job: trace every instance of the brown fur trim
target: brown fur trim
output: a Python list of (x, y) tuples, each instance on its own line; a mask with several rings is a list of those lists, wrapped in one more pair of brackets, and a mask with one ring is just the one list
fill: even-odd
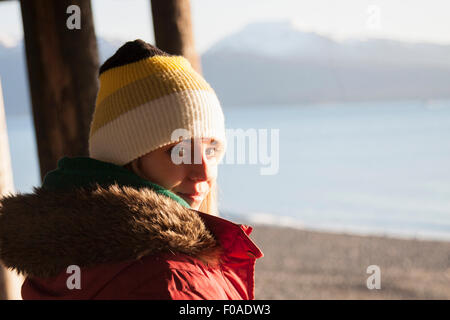
[(104, 263), (138, 259), (147, 255), (166, 252), (181, 253), (195, 257), (207, 264), (214, 265), (220, 262), (221, 248), (196, 211), (184, 207), (171, 199), (146, 188), (138, 189), (113, 185), (106, 188), (97, 185), (93, 189), (82, 188), (67, 192), (55, 192), (36, 187), (33, 193), (29, 194), (8, 195), (0, 200), (0, 258), (7, 267), (15, 269), (21, 273), (41, 277), (53, 277), (73, 263), (81, 267)]

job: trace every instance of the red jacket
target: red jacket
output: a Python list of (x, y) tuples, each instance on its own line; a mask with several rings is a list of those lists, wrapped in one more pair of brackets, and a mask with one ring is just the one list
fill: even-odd
[[(171, 199), (148, 189), (138, 189), (113, 185), (92, 190), (84, 189), (68, 192), (55, 192), (36, 188), (34, 193), (6, 197), (0, 201), (0, 246), (1, 258), (6, 265), (28, 275), (22, 288), (23, 299), (254, 299), (254, 282), (255, 260), (264, 255), (248, 236), (253, 231), (251, 227), (238, 224), (184, 207)], [(80, 266), (80, 273), (67, 268), (72, 265)], [(78, 273), (80, 288), (73, 288)]]

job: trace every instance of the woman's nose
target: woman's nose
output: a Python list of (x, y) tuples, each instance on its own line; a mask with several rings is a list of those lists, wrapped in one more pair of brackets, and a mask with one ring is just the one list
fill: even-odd
[(214, 177), (214, 166), (213, 162), (209, 159), (205, 153), (205, 150), (197, 149), (196, 152), (198, 152), (197, 159), (194, 154), (194, 161), (189, 165), (190, 173), (190, 178), (193, 180), (197, 180), (204, 181), (209, 180)]

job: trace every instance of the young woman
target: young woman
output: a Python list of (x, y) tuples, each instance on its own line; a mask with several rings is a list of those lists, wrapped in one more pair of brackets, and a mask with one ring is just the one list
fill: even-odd
[(125, 43), (100, 69), (100, 86), (90, 130), (89, 157), (65, 157), (59, 160), (57, 168), (46, 175), (42, 185), (29, 194), (8, 195), (0, 200), (0, 258), (7, 267), (15, 269), (26, 276), (22, 289), (23, 299), (254, 299), (254, 268), (256, 259), (262, 257), (262, 253), (249, 237), (252, 228), (217, 217), (216, 181), (218, 165), (226, 149), (224, 119), (221, 107), (214, 92), (205, 80), (181, 56), (172, 56), (140, 40)]

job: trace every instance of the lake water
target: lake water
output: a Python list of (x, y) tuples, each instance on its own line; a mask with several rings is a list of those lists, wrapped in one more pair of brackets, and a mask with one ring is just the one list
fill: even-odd
[[(278, 224), (317, 230), (364, 234), (377, 234), (399, 237), (450, 240), (450, 101), (403, 101), (393, 102), (350, 103), (292, 106), (224, 108), (227, 129), (268, 129), (279, 129), (279, 172), (274, 175), (261, 175), (259, 170), (269, 165), (258, 164), (230, 164), (225, 161), (219, 167), (219, 198), (222, 215), (237, 222)], [(16, 190), (27, 193), (39, 184), (37, 156), (32, 120), (29, 116), (9, 116), (7, 120)]]

